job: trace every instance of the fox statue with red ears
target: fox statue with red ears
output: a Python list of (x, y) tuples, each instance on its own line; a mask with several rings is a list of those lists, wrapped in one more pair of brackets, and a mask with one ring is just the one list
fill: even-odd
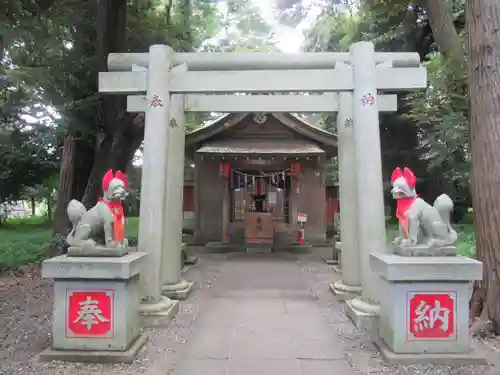
[(86, 248), (99, 246), (124, 248), (128, 246), (128, 242), (125, 236), (125, 222), (122, 202), (128, 195), (128, 180), (125, 174), (118, 170), (114, 175), (111, 169), (104, 176), (102, 180), (102, 185), (103, 195), (94, 207), (87, 211), (81, 202), (73, 199), (69, 204), (67, 210), (68, 216), (73, 226), (72, 230), (67, 237), (67, 242), (69, 246)]
[(397, 202), (397, 208), (396, 215), (399, 221), (399, 236), (394, 239), (393, 244), (397, 247), (401, 248), (416, 247), (424, 247), (433, 249), (447, 247), (453, 247), (457, 239), (457, 232), (451, 227), (450, 218), (453, 208), (453, 202), (449, 196), (445, 194), (440, 195), (435, 201), (433, 207), (418, 196), (415, 189), (416, 185), (416, 177), (410, 169), (405, 167), (403, 171), (397, 167), (393, 172), (390, 181), (392, 186), (391, 193), (393, 197)]

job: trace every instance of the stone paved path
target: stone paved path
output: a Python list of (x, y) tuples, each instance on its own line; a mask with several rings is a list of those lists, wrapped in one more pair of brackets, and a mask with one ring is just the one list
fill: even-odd
[(220, 276), (213, 288), (213, 296), (201, 315), (179, 366), (173, 371), (173, 375), (324, 375), (350, 375), (355, 373), (346, 359), (343, 345), (330, 329), (324, 315), (307, 283), (299, 265), (292, 260), (277, 256), (272, 258), (268, 255), (264, 258), (240, 255), (229, 259), (222, 267)]

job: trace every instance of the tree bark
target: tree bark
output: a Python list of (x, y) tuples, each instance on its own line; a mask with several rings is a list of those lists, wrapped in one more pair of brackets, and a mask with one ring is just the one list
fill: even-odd
[(128, 114), (127, 118), (121, 121), (125, 131), (105, 136), (103, 140), (99, 143), (92, 169), (84, 194), (83, 203), (86, 207), (92, 207), (95, 203), (102, 192), (101, 185), (102, 178), (106, 171), (110, 169), (114, 171), (120, 170), (125, 172), (135, 153), (142, 143), (144, 136), (144, 132), (143, 123), (134, 121)]
[(93, 162), (92, 149), (92, 145), (88, 139), (69, 134), (64, 138), (60, 169), (60, 178), (54, 215), (53, 228), (53, 236), (59, 235), (65, 237), (71, 227), (66, 211), (68, 203), (73, 199), (81, 200), (83, 195)]
[(454, 20), (451, 7), (447, 0), (423, 0), (423, 5), (427, 13), (429, 21), (433, 34), (434, 39), (441, 53), (448, 57), (456, 57), (464, 61), (462, 44), (454, 24)]
[(52, 223), (52, 208), (53, 210), (52, 203), (52, 194), (49, 194), (46, 199), (47, 199), (47, 218), (49, 223)]
[(95, 141), (93, 136), (88, 135), (76, 134), (75, 147), (74, 170), (72, 193), (72, 198), (83, 202), (83, 199), (88, 180), (91, 173), (93, 164), (95, 159)]
[(67, 135), (64, 140), (60, 169), (60, 178), (53, 224), (53, 235), (54, 237), (58, 235), (62, 236), (66, 235), (70, 226), (69, 220), (66, 213), (66, 209), (68, 204), (72, 198), (74, 167), (73, 161), (75, 152), (74, 153), (75, 143), (73, 138), (71, 135)]
[(481, 316), (491, 319), (497, 332), (500, 325), (500, 301), (498, 297), (500, 289), (500, 221), (500, 143), (500, 2), (496, 0), (468, 0), (466, 4), (466, 20), (469, 84), (472, 172), (471, 170), (472, 193), (476, 230), (476, 246), (477, 256), (484, 266), (484, 274), (482, 286), (486, 291), (484, 305), (485, 313)]

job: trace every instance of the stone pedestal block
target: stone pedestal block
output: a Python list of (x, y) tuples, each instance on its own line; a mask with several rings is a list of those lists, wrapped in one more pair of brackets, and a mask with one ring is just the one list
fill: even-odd
[(147, 254), (139, 252), (134, 252), (121, 257), (76, 257), (60, 256), (44, 261), (42, 269), (42, 277), (54, 279), (54, 301), (52, 337), (52, 348), (42, 353), (40, 357), (45, 360), (58, 359), (93, 362), (102, 360), (116, 362), (131, 362), (146, 339), (140, 335), (139, 303), (140, 299), (139, 276), (141, 263)]
[(380, 276), (380, 312), (376, 340), (383, 356), (390, 363), (446, 363), (460, 361), (482, 362), (483, 360), (473, 355), (468, 333), (469, 311), (469, 282), (482, 279), (482, 262), (461, 256), (433, 257), (406, 257), (390, 254), (371, 254), (370, 256), (370, 269)]

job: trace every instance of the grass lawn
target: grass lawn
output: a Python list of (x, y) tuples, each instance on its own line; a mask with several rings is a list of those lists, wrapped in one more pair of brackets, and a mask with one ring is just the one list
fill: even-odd
[[(32, 217), (24, 219), (9, 220), (5, 226), (0, 229), (0, 272), (9, 269), (14, 269), (27, 264), (39, 262), (44, 259), (46, 252), (50, 247), (52, 230), (50, 224), (45, 221), (43, 217)], [(475, 257), (475, 244), (474, 229), (473, 225), (457, 225), (456, 229), (459, 234), (459, 238), (457, 246), (461, 254), (471, 257)], [(133, 217), (126, 219), (126, 232), (128, 237), (137, 238), (139, 219)], [(389, 225), (387, 229), (387, 236), (389, 243), (396, 236), (397, 230), (397, 225)]]
[[(42, 217), (31, 217), (24, 219), (17, 219), (9, 220), (5, 226), (0, 228), (0, 272), (9, 269), (14, 269), (27, 264), (39, 262), (44, 259), (47, 250), (51, 245), (51, 239), (52, 229), (50, 224)], [(126, 223), (126, 232), (128, 237), (137, 237), (138, 233), (138, 218), (127, 218)]]

